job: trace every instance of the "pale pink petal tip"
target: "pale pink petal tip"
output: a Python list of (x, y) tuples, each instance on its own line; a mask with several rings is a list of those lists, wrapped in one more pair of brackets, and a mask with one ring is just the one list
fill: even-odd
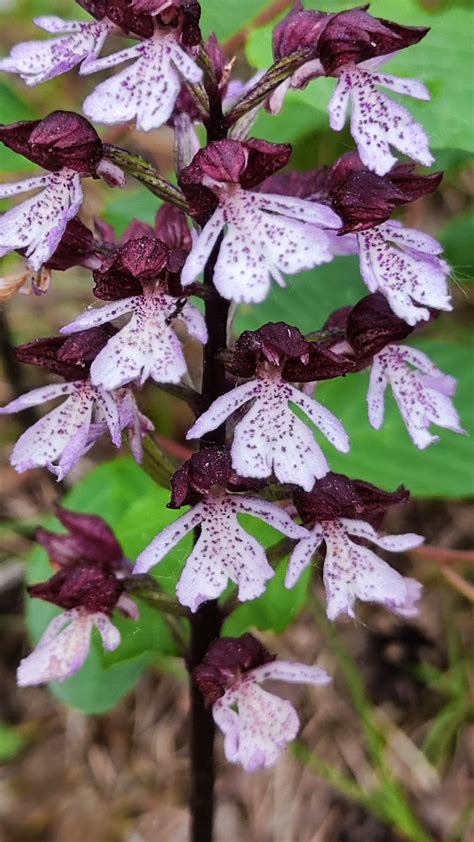
[(20, 688), (54, 681), (63, 682), (78, 672), (84, 664), (90, 649), (92, 631), (95, 626), (99, 630), (105, 650), (111, 651), (117, 648), (120, 643), (120, 633), (106, 614), (99, 612), (91, 614), (80, 608), (73, 608), (53, 618), (33, 652), (21, 661), (17, 673), (17, 681)]
[(317, 667), (280, 661), (277, 660), (256, 668), (247, 673), (242, 680), (231, 686), (213, 706), (213, 715), (217, 725), (225, 734), (224, 749), (227, 758), (230, 762), (242, 765), (245, 771), (252, 772), (273, 766), (291, 741), (296, 738), (299, 728), (299, 719), (291, 703), (262, 689), (258, 683), (267, 679), (275, 679), (319, 685), (327, 684), (330, 678), (325, 671)]
[(456, 392), (456, 379), (441, 372), (424, 352), (407, 346), (388, 345), (374, 359), (371, 375), (368, 395), (369, 421), (377, 430), (382, 426), (385, 389), (390, 385), (392, 392), (410, 436), (417, 447), (423, 449), (439, 441), (439, 437), (430, 433), (431, 424), (465, 435), (459, 416), (451, 398)]
[(361, 159), (365, 166), (374, 171), (379, 175), (385, 175), (397, 161), (391, 151), (391, 146), (424, 166), (430, 166), (434, 160), (429, 148), (429, 139), (423, 127), (417, 123), (408, 110), (381, 91), (380, 87), (420, 99), (428, 99), (429, 95), (424, 85), (416, 80), (402, 79), (385, 74), (370, 72), (368, 67), (352, 65), (341, 70), (338, 84), (329, 104), (330, 124), (333, 129), (339, 131), (344, 127), (349, 103), (351, 103), (351, 132), (357, 144)]

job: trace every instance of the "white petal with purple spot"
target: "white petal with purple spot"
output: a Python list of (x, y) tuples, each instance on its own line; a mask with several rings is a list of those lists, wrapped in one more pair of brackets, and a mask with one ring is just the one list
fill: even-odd
[(347, 614), (351, 619), (355, 617), (355, 603), (357, 599), (368, 602), (380, 603), (390, 610), (403, 616), (416, 616), (418, 608), (416, 604), (421, 595), (422, 585), (414, 580), (403, 576), (369, 549), (352, 541), (349, 535), (363, 537), (388, 549), (400, 551), (419, 546), (423, 539), (417, 535), (379, 537), (369, 525), (363, 522), (340, 519), (322, 524), (326, 549), (323, 577), (327, 596), (327, 615), (332, 621), (342, 614)]
[(95, 625), (100, 632), (104, 646), (109, 651), (116, 649), (120, 643), (120, 633), (105, 614), (99, 612), (91, 614), (80, 608), (72, 608), (55, 617), (51, 622), (33, 652), (21, 661), (17, 673), (17, 679), (20, 687), (36, 685), (53, 681), (63, 682), (79, 671), (85, 662), (90, 649), (92, 629)]
[(425, 87), (416, 80), (398, 78), (382, 74), (370, 72), (362, 66), (351, 65), (340, 70), (338, 84), (329, 104), (330, 124), (333, 129), (339, 131), (344, 127), (349, 101), (352, 107), (351, 122), (351, 132), (357, 144), (360, 157), (365, 166), (382, 176), (388, 172), (397, 160), (389, 149), (393, 147), (418, 162), (426, 166), (432, 165), (434, 159), (430, 152), (428, 137), (422, 126), (416, 122), (408, 110), (379, 91), (379, 86), (420, 99), (429, 99), (429, 94)]
[[(62, 237), (68, 222), (77, 215), (83, 200), (80, 174), (65, 168), (59, 172), (55, 172), (39, 178), (46, 187), (41, 193), (23, 202), (0, 216), (0, 258), (17, 249), (24, 250), (30, 266), (37, 272), (54, 253)], [(34, 178), (25, 182), (25, 189), (35, 189), (33, 185)], [(9, 194), (5, 191), (0, 191), (0, 196)]]
[(228, 416), (250, 400), (254, 399), (253, 405), (235, 427), (231, 451), (233, 468), (243, 477), (264, 478), (274, 473), (280, 482), (297, 484), (310, 492), (316, 479), (325, 476), (329, 469), (326, 459), (313, 434), (289, 406), (290, 401), (300, 406), (334, 446), (342, 452), (347, 452), (349, 445), (348, 437), (340, 421), (324, 407), (290, 385), (272, 376), (266, 376), (239, 386), (217, 399), (206, 412), (201, 415), (187, 434), (187, 438), (197, 438), (219, 426)]
[(10, 55), (0, 61), (0, 71), (18, 74), (27, 85), (34, 86), (67, 72), (77, 65), (82, 63), (83, 69), (91, 61), (97, 58), (107, 37), (115, 27), (107, 20), (89, 22), (83, 21), (65, 21), (55, 16), (36, 18), (36, 24), (47, 31), (54, 34), (64, 33), (64, 36), (50, 41), (32, 41), (20, 43), (12, 48)]
[[(357, 234), (359, 245), (361, 274), (371, 293), (379, 290), (385, 295), (394, 313), (413, 327), (418, 321), (430, 319), (430, 308), (448, 311), (452, 309), (448, 285), (450, 266), (433, 252), (435, 241), (425, 235), (414, 237), (419, 233), (388, 222), (367, 231)], [(422, 246), (424, 242), (430, 251), (423, 251)], [(417, 248), (411, 247), (414, 241)]]
[(252, 192), (233, 185), (217, 189), (220, 205), (204, 228), (184, 266), (182, 280), (185, 286), (198, 278), (224, 224), (226, 229), (215, 267), (214, 280), (216, 287), (222, 296), (235, 302), (262, 302), (268, 294), (272, 277), (279, 285), (284, 286), (284, 274), (294, 274), (332, 260), (329, 237), (325, 229), (338, 229), (340, 219), (328, 208), (317, 203), (295, 198)]
[(322, 669), (316, 666), (276, 660), (248, 671), (241, 679), (237, 679), (213, 705), (212, 709), (215, 722), (224, 734), (224, 749), (226, 757), (230, 762), (241, 764), (245, 770), (250, 772), (273, 765), (286, 747), (297, 735), (299, 728), (299, 720), (292, 704), (261, 688), (258, 684), (266, 680), (279, 680), (316, 685), (325, 685), (331, 680), (329, 675)]
[(86, 99), (83, 106), (86, 116), (100, 123), (110, 125), (129, 122), (135, 119), (138, 130), (148, 131), (161, 126), (170, 118), (184, 78), (193, 83), (200, 82), (203, 73), (192, 58), (186, 54), (177, 42), (173, 34), (164, 34), (157, 32), (153, 37), (136, 46), (91, 63), (85, 68), (85, 72), (89, 73), (104, 69), (131, 59), (136, 59), (133, 63), (113, 77), (100, 84)]
[(258, 541), (241, 527), (237, 518), (237, 514), (248, 514), (263, 520), (290, 537), (299, 538), (306, 534), (304, 529), (293, 522), (291, 518), (274, 504), (256, 498), (222, 493), (214, 496), (210, 494), (177, 521), (162, 531), (137, 559), (135, 572), (140, 573), (146, 572), (165, 557), (191, 529), (200, 525), (200, 535), (186, 563), (177, 587), (179, 601), (194, 611), (206, 600), (218, 598), (226, 588), (229, 579), (239, 586), (238, 598), (242, 601), (256, 598), (264, 592), (267, 581), (274, 576), (274, 571), (267, 561), (265, 551)]
[(406, 346), (389, 345), (373, 359), (368, 395), (369, 420), (374, 429), (380, 429), (384, 419), (384, 398), (386, 389), (389, 384), (410, 436), (418, 449), (424, 449), (431, 444), (439, 441), (439, 436), (430, 434), (430, 428), (433, 424), (458, 433), (464, 433), (459, 416), (451, 399), (456, 389), (456, 380), (445, 374), (433, 364), (427, 355), (417, 349)]

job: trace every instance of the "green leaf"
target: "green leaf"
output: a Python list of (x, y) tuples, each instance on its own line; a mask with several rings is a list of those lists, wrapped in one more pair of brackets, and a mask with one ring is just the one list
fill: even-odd
[(6, 763), (12, 760), (18, 755), (25, 745), (25, 741), (21, 734), (13, 727), (0, 721), (0, 764)]
[[(121, 646), (114, 653), (105, 653), (96, 634), (89, 655), (84, 666), (79, 673), (62, 684), (53, 683), (50, 688), (60, 700), (87, 713), (101, 713), (113, 707), (136, 683), (147, 667), (159, 656), (176, 654), (176, 646), (167, 623), (160, 612), (139, 600), (140, 617), (137, 622), (123, 617), (116, 611), (113, 620), (122, 634)], [(94, 470), (66, 496), (64, 504), (74, 510), (100, 514), (116, 532), (127, 556), (133, 559), (165, 525), (178, 515), (164, 508), (169, 497), (168, 492), (156, 486), (134, 461), (128, 459), (118, 459)], [(27, 619), (32, 638), (36, 643), (52, 618), (59, 613), (57, 607), (33, 598), (27, 602)], [(28, 582), (43, 581), (51, 576), (53, 570), (43, 549), (38, 547), (32, 557), (28, 572)], [(140, 530), (141, 521), (136, 519), (145, 518), (146, 530)], [(58, 526), (57, 522), (52, 522), (52, 529)]]
[(253, 20), (262, 13), (264, 9), (272, 5), (272, 0), (232, 0), (223, 6), (221, 0), (207, 0), (202, 5), (201, 27), (205, 40), (212, 31), (217, 35), (220, 40), (226, 40), (239, 31), (250, 28)]
[(447, 224), (441, 232), (440, 237), (445, 249), (445, 256), (452, 266), (455, 280), (460, 283), (474, 280), (474, 210), (471, 210), (469, 213), (456, 217)]
[[(420, 452), (411, 441), (393, 399), (388, 397), (385, 424), (380, 431), (374, 431), (368, 423), (366, 398), (369, 377), (365, 372), (321, 384), (317, 391), (317, 399), (340, 417), (351, 439), (351, 452), (342, 455), (316, 434), (333, 470), (366, 480), (387, 489), (393, 489), (401, 483), (405, 484), (415, 496), (429, 498), (447, 498), (457, 499), (471, 496), (474, 490), (472, 473), (473, 439), (442, 429), (438, 430), (441, 441)], [(474, 369), (471, 350), (455, 344), (430, 341), (418, 344), (441, 369), (458, 378), (459, 387), (455, 402), (465, 429), (472, 430), (474, 419), (474, 404), (472, 397), (474, 386)]]
[(133, 187), (111, 191), (109, 200), (104, 207), (103, 216), (107, 222), (113, 225), (118, 236), (122, 234), (134, 218), (153, 225), (157, 213), (163, 202), (144, 187), (137, 188)]
[[(0, 83), (0, 112), (2, 116), (2, 122), (7, 124), (23, 120), (33, 119), (37, 116), (32, 109), (31, 104), (19, 92), (19, 84), (1, 78)], [(27, 172), (38, 168), (37, 166), (21, 155), (12, 151), (2, 144), (0, 144), (0, 173), (18, 173)]]
[(295, 587), (290, 590), (285, 587), (284, 581), (288, 565), (288, 561), (283, 561), (278, 565), (274, 578), (268, 583), (265, 593), (260, 597), (254, 600), (240, 604), (225, 621), (222, 634), (232, 636), (239, 636), (250, 630), (255, 628), (262, 631), (271, 631), (280, 634), (298, 617), (307, 602), (309, 585), (312, 569), (308, 568), (303, 574)]
[[(470, 74), (461, 70), (472, 65), (473, 56), (472, 33), (474, 25), (474, 8), (447, 7), (433, 14), (413, 0), (374, 0), (370, 8), (371, 15), (384, 17), (408, 25), (431, 26), (431, 31), (419, 44), (401, 51), (387, 65), (387, 73), (422, 80), (428, 87), (432, 96), (431, 102), (421, 102), (409, 97), (401, 97), (400, 100), (427, 130), (431, 137), (431, 145), (434, 150), (447, 148), (468, 151), (474, 150), (474, 122), (472, 118), (472, 96)], [(327, 104), (335, 85), (335, 80), (321, 79), (312, 82), (305, 91), (291, 92), (289, 96), (293, 106), (311, 106), (315, 113), (314, 131), (328, 125)], [(271, 33), (273, 25), (256, 30), (251, 34), (247, 44), (247, 58), (253, 67), (264, 70), (271, 61)], [(291, 128), (293, 143), (307, 132), (306, 115)], [(311, 0), (304, 6), (325, 11), (334, 11), (334, 3)], [(338, 10), (351, 7), (354, 3), (338, 3)], [(286, 120), (284, 113), (280, 120), (283, 131)], [(322, 113), (326, 119), (322, 124)]]
[[(169, 492), (155, 485), (152, 490), (134, 503), (115, 526), (117, 536), (121, 542), (128, 557), (134, 560), (144, 550), (158, 533), (177, 519), (183, 514), (183, 510), (173, 510), (165, 508), (169, 498)], [(193, 539), (192, 535), (188, 535), (166, 557), (156, 568), (150, 571), (165, 591), (174, 594), (184, 563), (192, 548)]]
[(319, 329), (331, 313), (338, 308), (355, 303), (368, 292), (360, 277), (357, 257), (339, 257), (331, 263), (300, 274), (287, 278), (287, 287), (282, 289), (275, 285), (266, 301), (257, 305), (240, 305), (236, 320), (236, 330), (254, 329), (269, 321), (277, 321), (282, 320), (296, 325), (305, 333)]
[(155, 489), (155, 484), (131, 458), (121, 457), (96, 468), (67, 495), (65, 505), (81, 511), (99, 514), (108, 521), (114, 529), (120, 524), (121, 517), (135, 500)]
[[(281, 633), (293, 622), (303, 609), (308, 597), (308, 589), (311, 576), (311, 568), (307, 569), (295, 587), (290, 590), (283, 585), (289, 560), (285, 559), (278, 564), (275, 575), (268, 583), (264, 594), (259, 598), (238, 605), (224, 623), (223, 634), (233, 636), (238, 636), (253, 628)], [(239, 520), (245, 530), (249, 532), (267, 549), (276, 544), (282, 537), (280, 533), (268, 525), (250, 516), (240, 516)]]

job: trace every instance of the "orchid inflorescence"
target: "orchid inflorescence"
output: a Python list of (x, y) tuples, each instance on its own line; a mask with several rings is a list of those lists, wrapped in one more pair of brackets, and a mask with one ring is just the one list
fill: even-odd
[[(91, 20), (67, 21), (46, 15), (35, 22), (54, 38), (19, 44), (0, 63), (0, 70), (19, 75), (27, 85), (36, 85), (77, 67), (80, 75), (128, 64), (99, 84), (84, 101), (84, 116), (59, 110), (42, 119), (0, 126), (0, 141), (42, 168), (43, 174), (0, 187), (1, 199), (40, 190), (1, 215), (0, 257), (17, 250), (25, 259), (24, 284), (31, 278), (34, 292), (44, 293), (50, 273), (81, 265), (92, 272), (95, 296), (104, 303), (79, 314), (54, 337), (38, 339), (16, 349), (19, 360), (45, 368), (64, 379), (20, 396), (0, 410), (5, 415), (60, 398), (66, 399), (20, 436), (11, 455), (12, 465), (20, 472), (43, 465), (61, 481), (104, 434), (119, 448), (125, 433), (138, 463), (153, 423), (137, 408), (137, 393), (148, 379), (159, 386), (191, 384), (182, 342), (183, 330), (205, 348), (215, 327), (207, 314), (214, 301), (229, 302), (228, 345), (215, 350), (226, 378), (219, 393), (203, 392), (186, 439), (202, 443), (172, 477), (171, 509), (188, 509), (154, 539), (133, 564), (101, 517), (56, 508), (67, 533), (38, 532), (56, 570), (50, 581), (28, 587), (31, 595), (63, 608), (17, 673), (20, 686), (67, 679), (82, 668), (95, 626), (107, 651), (120, 646), (120, 634), (111, 618), (116, 609), (137, 622), (139, 609), (126, 588), (133, 575), (149, 573), (191, 531), (197, 537), (177, 583), (177, 599), (192, 615), (234, 583), (240, 602), (260, 597), (276, 573), (263, 546), (238, 519), (244, 513), (273, 527), (292, 544), (285, 584), (291, 590), (318, 553), (323, 559), (328, 618), (355, 617), (356, 600), (379, 603), (401, 616), (416, 615), (421, 583), (399, 573), (369, 547), (399, 552), (421, 545), (419, 534), (385, 535), (379, 529), (387, 509), (409, 498), (403, 487), (392, 493), (333, 471), (310, 426), (314, 424), (333, 447), (345, 454), (351, 447), (343, 422), (312, 396), (318, 382), (369, 370), (368, 421), (376, 430), (384, 424), (384, 394), (389, 385), (415, 447), (423, 449), (437, 441), (432, 425), (463, 433), (452, 399), (457, 384), (417, 348), (403, 342), (421, 324), (452, 308), (447, 280), (451, 271), (436, 240), (391, 218), (393, 211), (437, 189), (443, 174), (419, 174), (414, 163), (397, 161), (393, 149), (425, 167), (433, 163), (426, 132), (386, 90), (427, 101), (429, 93), (420, 81), (389, 76), (379, 68), (397, 52), (417, 44), (429, 30), (374, 18), (365, 6), (334, 14), (307, 10), (300, 3), (274, 28), (274, 66), (247, 84), (231, 78), (232, 67), (214, 35), (204, 44), (199, 28), (200, 5), (192, 0), (78, 0)], [(299, 728), (294, 707), (258, 686), (267, 679), (322, 685), (331, 680), (322, 668), (276, 660), (253, 635), (215, 639), (192, 675), (224, 736), (226, 757), (250, 770), (272, 765)], [(272, 282), (285, 287), (285, 277), (329, 262), (343, 254), (356, 254), (369, 295), (318, 325), (315, 301), (315, 333), (307, 337), (294, 325), (272, 322), (232, 340), (232, 316), (238, 304), (263, 302), (271, 293)], [(280, 172), (290, 162), (292, 147), (248, 136), (260, 108), (279, 113), (287, 92), (327, 76), (338, 81), (329, 106), (330, 127), (342, 130), (350, 106), (350, 128), (357, 147), (330, 166), (307, 172)], [(130, 173), (164, 200), (153, 227), (135, 219), (120, 240), (108, 224), (98, 220), (92, 233), (80, 219), (83, 178), (101, 178), (112, 188), (123, 187)], [(110, 126), (135, 121), (137, 128), (148, 132), (168, 123), (175, 131), (178, 187), (164, 180), (145, 160), (103, 142), (89, 120)], [(127, 37), (126, 48), (100, 57), (106, 40)], [(208, 144), (201, 148), (199, 123), (207, 129)], [(230, 419), (225, 439), (216, 435)]]

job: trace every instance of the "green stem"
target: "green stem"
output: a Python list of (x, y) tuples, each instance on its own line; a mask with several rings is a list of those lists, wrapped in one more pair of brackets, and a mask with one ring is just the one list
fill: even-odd
[(145, 600), (164, 613), (170, 615), (189, 618), (190, 614), (189, 610), (178, 602), (175, 598), (163, 593), (158, 584), (153, 578), (147, 574), (136, 574), (125, 578), (122, 581), (126, 592)]
[(132, 154), (127, 151), (115, 146), (108, 144), (104, 144), (104, 149), (105, 157), (146, 186), (150, 191), (164, 200), (173, 204), (182, 210), (188, 212), (188, 206), (185, 197), (181, 190), (166, 179), (159, 175), (153, 166), (141, 156)]
[(240, 99), (226, 116), (225, 120), (228, 127), (232, 126), (238, 120), (252, 110), (261, 103), (289, 76), (297, 69), (309, 60), (314, 57), (312, 50), (302, 50), (288, 57), (286, 57), (275, 62), (255, 86)]

